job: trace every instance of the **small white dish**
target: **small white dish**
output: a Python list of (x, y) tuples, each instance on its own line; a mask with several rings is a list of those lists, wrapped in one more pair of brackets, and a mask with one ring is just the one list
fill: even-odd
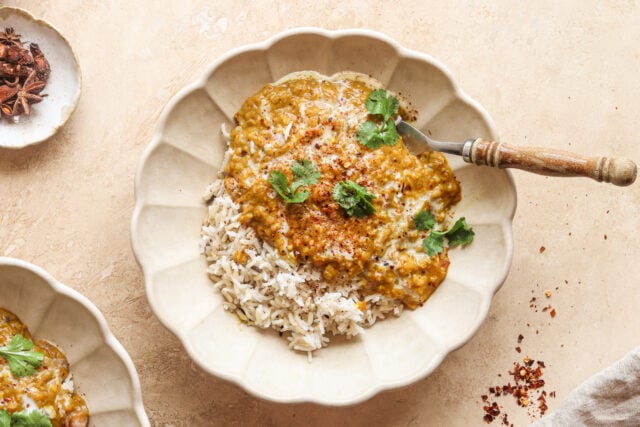
[(0, 7), (0, 32), (9, 27), (13, 27), (16, 33), (21, 35), (22, 42), (37, 43), (51, 66), (51, 73), (46, 86), (42, 93), (48, 95), (40, 103), (34, 104), (30, 115), (21, 114), (15, 122), (12, 118), (0, 118), (0, 147), (13, 148), (20, 148), (44, 141), (56, 133), (66, 122), (76, 108), (81, 91), (81, 72), (75, 55), (68, 41), (50, 24), (42, 19), (38, 19), (25, 10), (12, 7)]
[(473, 227), (477, 235), (472, 245), (450, 251), (451, 264), (448, 277), (423, 307), (377, 323), (356, 340), (333, 339), (327, 348), (316, 351), (310, 364), (305, 354), (293, 352), (278, 335), (241, 324), (235, 316), (223, 309), (221, 295), (215, 291), (206, 273), (206, 263), (199, 251), (200, 228), (207, 209), (201, 198), (206, 187), (215, 178), (227, 145), (220, 131), (221, 123), (232, 129), (234, 115), (246, 98), (264, 86), (294, 71), (312, 70), (328, 75), (347, 70), (370, 74), (394, 92), (403, 94), (419, 110), (418, 128), (439, 140), (463, 140), (472, 136), (498, 139), (492, 121), (482, 107), (463, 93), (444, 66), (426, 54), (405, 49), (386, 36), (367, 30), (330, 31), (313, 28), (288, 30), (264, 42), (236, 49), (219, 58), (199, 81), (181, 90), (166, 106), (153, 137), (140, 162), (135, 181), (136, 203), (132, 223), (132, 246), (144, 273), (149, 303), (158, 317), (182, 342), (190, 356), (206, 371), (238, 384), (259, 397), (280, 402), (312, 402), (331, 405), (348, 405), (367, 399), (382, 390), (407, 385), (429, 375), (451, 351), (467, 342), (485, 319), (493, 296), (508, 275), (513, 250), (511, 225), (516, 205), (516, 191), (510, 172), (466, 164), (458, 157), (447, 157), (462, 186), (463, 199), (455, 211)]
[(110, 331), (102, 314), (86, 297), (59, 282), (39, 267), (18, 259), (0, 257), (0, 306), (16, 314), (29, 329), (36, 340), (42, 338), (52, 341), (64, 351), (70, 364), (70, 371), (73, 375), (77, 391), (85, 397), (89, 411), (90, 427), (109, 427), (114, 426), (145, 427), (150, 425), (142, 403), (140, 383), (134, 366), (127, 352)]

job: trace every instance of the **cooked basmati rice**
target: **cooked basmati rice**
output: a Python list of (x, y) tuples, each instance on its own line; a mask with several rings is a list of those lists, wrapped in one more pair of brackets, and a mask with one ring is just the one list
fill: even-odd
[[(201, 231), (201, 251), (209, 262), (208, 273), (224, 300), (225, 309), (234, 313), (248, 324), (262, 328), (273, 328), (286, 336), (291, 349), (310, 352), (328, 345), (330, 335), (344, 335), (348, 338), (361, 334), (363, 329), (392, 314), (398, 316), (404, 307), (399, 301), (377, 294), (363, 296), (355, 280), (344, 284), (330, 284), (323, 280), (320, 273), (307, 265), (293, 265), (280, 257), (275, 248), (260, 239), (252, 229), (239, 224), (240, 208), (226, 192), (222, 179), (217, 179), (206, 189), (205, 200), (209, 202), (208, 214)], [(239, 263), (234, 258), (235, 253), (245, 253), (248, 259), (246, 263)], [(360, 301), (366, 301), (365, 310), (360, 309)]]

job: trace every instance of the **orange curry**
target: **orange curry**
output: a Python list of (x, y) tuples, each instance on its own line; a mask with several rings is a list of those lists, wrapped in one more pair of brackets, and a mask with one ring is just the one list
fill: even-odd
[[(32, 350), (44, 354), (44, 359), (33, 375), (21, 377), (12, 374), (5, 359), (0, 356), (0, 411), (5, 409), (10, 413), (33, 409), (32, 401), (51, 421), (53, 427), (85, 427), (88, 422), (88, 409), (83, 397), (73, 391), (72, 384), (66, 381), (69, 375), (69, 364), (63, 352), (50, 342), (41, 339), (36, 341)], [(32, 340), (29, 330), (14, 314), (0, 307), (0, 346), (6, 346), (15, 335), (22, 334), (25, 338)]]
[[(447, 250), (431, 258), (422, 251), (421, 240), (426, 236), (414, 228), (412, 218), (420, 210), (430, 211), (441, 224), (449, 219), (449, 211), (461, 198), (460, 186), (442, 153), (429, 151), (417, 156), (410, 153), (401, 140), (396, 145), (370, 149), (356, 139), (356, 129), (368, 116), (365, 101), (372, 89), (370, 82), (356, 78), (315, 78), (311, 76), (294, 78), (266, 86), (246, 100), (235, 116), (237, 125), (231, 133), (231, 155), (226, 167), (225, 188), (241, 209), (240, 223), (252, 227), (262, 239), (276, 247), (284, 258), (297, 263), (312, 263), (330, 284), (355, 279), (365, 294), (379, 293), (401, 301), (409, 308), (415, 308), (427, 299), (446, 275), (449, 263)], [(304, 159), (314, 162), (321, 175), (318, 183), (307, 188), (312, 194), (301, 204), (287, 204), (276, 193), (268, 181), (271, 171), (278, 170), (285, 172), (290, 183), (292, 162)], [(334, 184), (350, 179), (377, 196), (372, 202), (376, 209), (374, 214), (363, 218), (350, 216), (331, 198)], [(408, 108), (400, 108), (400, 114), (406, 117)], [(239, 261), (246, 257), (236, 254)]]

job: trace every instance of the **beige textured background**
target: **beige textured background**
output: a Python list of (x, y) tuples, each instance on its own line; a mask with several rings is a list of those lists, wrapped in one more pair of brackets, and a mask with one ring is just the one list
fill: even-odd
[[(446, 63), (463, 88), (490, 111), (504, 141), (640, 159), (638, 140), (640, 109), (640, 1), (538, 1), (520, 5), (504, 0), (480, 7), (476, 2), (286, 1), (278, 2), (254, 1), (86, 0), (82, 1), (10, 0), (1, 4), (23, 7), (52, 23), (72, 42), (83, 72), (83, 93), (77, 110), (60, 133), (41, 145), (17, 151), (0, 150), (0, 254), (32, 261), (90, 298), (102, 310), (116, 336), (130, 353), (140, 375), (145, 404), (153, 426), (262, 425), (483, 425), (480, 397), (489, 386), (504, 382), (506, 372), (524, 353), (546, 362), (547, 391), (556, 390), (558, 398), (548, 400), (552, 410), (579, 382), (618, 359), (640, 343), (640, 318), (638, 314), (640, 265), (640, 183), (623, 189), (584, 179), (554, 179), (514, 172), (520, 201), (514, 221), (515, 252), (511, 272), (480, 331), (466, 346), (450, 355), (431, 377), (404, 389), (383, 393), (364, 403), (349, 408), (329, 408), (308, 404), (286, 406), (257, 400), (235, 386), (205, 374), (191, 362), (176, 339), (161, 326), (147, 305), (142, 277), (129, 245), (129, 226), (133, 205), (133, 180), (139, 156), (151, 137), (160, 111), (175, 92), (199, 77), (213, 60), (233, 47), (259, 41), (295, 25), (331, 28), (367, 27), (384, 32), (406, 47), (426, 52)], [(532, 295), (543, 301), (545, 288), (552, 288), (556, 318), (529, 308)], [(524, 410), (509, 409), (510, 420), (520, 427), (531, 421)], [(513, 350), (519, 333), (525, 336), (520, 356)]]

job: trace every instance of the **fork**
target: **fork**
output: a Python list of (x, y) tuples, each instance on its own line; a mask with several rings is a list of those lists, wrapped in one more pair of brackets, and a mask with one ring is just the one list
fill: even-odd
[[(525, 147), (477, 138), (468, 139), (463, 142), (449, 142), (437, 141), (429, 137), (405, 121), (398, 119), (396, 123), (396, 129), (400, 135), (426, 144), (434, 150), (450, 154), (461, 155), (465, 162), (501, 168), (515, 168), (546, 176), (579, 177), (588, 177), (600, 182), (611, 183), (618, 186), (627, 186), (632, 184), (637, 176), (637, 166), (632, 160), (624, 158), (611, 158), (602, 156), (594, 157), (589, 157), (565, 151), (540, 147)], [(409, 148), (416, 148), (411, 141), (406, 141)]]

